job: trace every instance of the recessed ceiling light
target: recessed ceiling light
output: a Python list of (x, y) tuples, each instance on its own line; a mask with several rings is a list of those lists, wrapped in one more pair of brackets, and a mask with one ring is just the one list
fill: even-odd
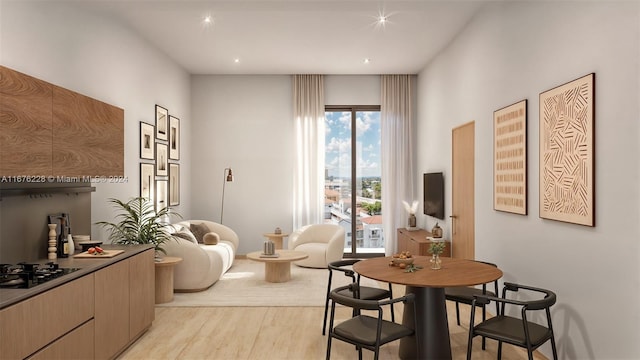
[(239, 63), (240, 61), (240, 59), (239, 58), (235, 58), (234, 61), (234, 63)]
[(377, 15), (372, 17), (376, 20), (374, 20), (373, 26), (378, 29), (382, 29), (384, 30), (387, 25), (392, 23), (391, 18), (393, 15), (393, 13), (387, 13), (384, 9), (380, 9), (377, 14)]
[(369, 64), (371, 61), (371, 59), (369, 58), (365, 58), (363, 61), (364, 64)]
[(210, 27), (214, 22), (213, 16), (209, 14), (206, 14), (206, 15), (202, 17), (202, 21), (201, 22), (203, 27), (206, 28)]

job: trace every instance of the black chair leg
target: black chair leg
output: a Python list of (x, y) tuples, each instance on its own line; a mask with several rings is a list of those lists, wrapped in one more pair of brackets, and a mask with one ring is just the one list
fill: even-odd
[(461, 323), (460, 322), (460, 318), (459, 303), (457, 302), (455, 302), (456, 310), (456, 314), (457, 324), (459, 327)]
[(472, 347), (473, 335), (473, 326), (470, 326), (469, 335), (468, 345), (467, 352), (467, 360), (471, 360)]
[(329, 334), (328, 339), (327, 347), (326, 360), (330, 360), (331, 346), (331, 338), (332, 340), (331, 334)]
[(502, 341), (499, 341), (498, 344), (498, 348), (497, 359), (500, 360), (501, 360), (502, 350)]
[(553, 357), (554, 360), (557, 360), (558, 358), (557, 352), (556, 345), (553, 333), (552, 332), (551, 341)]
[(328, 314), (329, 299), (328, 296), (325, 303), (324, 318), (322, 332), (323, 337), (326, 333), (327, 318)]
[(327, 289), (325, 304), (324, 317), (322, 333), (323, 337), (325, 335), (326, 331), (327, 320), (329, 303), (329, 296), (331, 289), (331, 281), (332, 275), (330, 271), (329, 274), (329, 278), (328, 282)]
[[(486, 319), (486, 306), (482, 306), (482, 321), (484, 322)], [(485, 350), (486, 348), (486, 337), (483, 336), (482, 339), (482, 350)], [(472, 324), (469, 325), (472, 326)]]
[[(395, 305), (391, 304), (391, 318), (392, 322), (395, 322), (394, 306)], [(392, 284), (389, 284), (389, 289), (390, 299), (394, 299), (393, 298)]]

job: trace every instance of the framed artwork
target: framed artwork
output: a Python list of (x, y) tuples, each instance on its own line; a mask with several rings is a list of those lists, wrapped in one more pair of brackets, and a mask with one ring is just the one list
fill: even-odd
[(523, 215), (527, 215), (527, 111), (527, 99), (495, 111), (493, 115), (494, 123), (494, 209)]
[(167, 185), (168, 181), (166, 180), (156, 180), (156, 212), (160, 211), (168, 206), (167, 199)]
[(168, 140), (168, 110), (158, 105), (155, 106), (156, 116), (156, 139), (163, 140)]
[(180, 132), (179, 119), (173, 116), (169, 116), (169, 159), (176, 160), (180, 160)]
[(560, 221), (589, 226), (595, 226), (594, 203), (595, 178), (594, 173), (594, 116), (595, 74), (592, 73), (540, 94), (539, 148), (540, 200), (540, 217)]
[(140, 158), (145, 159), (154, 160), (155, 158), (154, 136), (155, 130), (154, 125), (148, 124), (140, 121)]
[(156, 143), (156, 176), (168, 176), (168, 145), (164, 143)]
[(180, 168), (179, 164), (175, 164), (171, 163), (173, 164), (169, 164), (169, 206), (176, 206), (180, 204)]
[(155, 180), (155, 170), (153, 164), (140, 163), (140, 197), (146, 198), (153, 202), (155, 199)]

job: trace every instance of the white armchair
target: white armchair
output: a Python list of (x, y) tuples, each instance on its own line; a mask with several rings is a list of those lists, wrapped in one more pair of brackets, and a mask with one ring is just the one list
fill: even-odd
[(204, 290), (212, 285), (232, 266), (239, 243), (239, 239), (236, 233), (228, 227), (214, 222), (203, 220), (190, 220), (173, 224), (176, 233), (190, 229), (190, 224), (202, 224), (209, 233), (216, 233), (217, 244), (209, 244), (199, 243), (181, 238), (176, 238), (165, 243), (164, 248), (168, 256), (180, 257), (184, 260), (177, 264), (174, 270), (174, 287), (175, 291), (192, 292)]
[(301, 251), (308, 254), (308, 258), (295, 262), (296, 265), (305, 267), (318, 268), (326, 268), (330, 262), (341, 260), (343, 256), (345, 240), (345, 230), (341, 226), (332, 224), (314, 224), (305, 226), (295, 231), (289, 236), (288, 247), (291, 250)]

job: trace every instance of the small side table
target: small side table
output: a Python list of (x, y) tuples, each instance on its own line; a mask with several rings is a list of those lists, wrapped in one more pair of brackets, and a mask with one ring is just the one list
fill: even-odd
[(262, 235), (266, 237), (269, 239), (274, 243), (275, 247), (275, 249), (283, 249), (283, 244), (284, 240), (282, 240), (290, 234), (283, 233), (279, 234), (273, 233), (266, 233)]
[(165, 257), (159, 262), (155, 262), (155, 303), (159, 304), (173, 301), (174, 291), (173, 293), (174, 275), (174, 266), (182, 261), (182, 258), (176, 257)]

